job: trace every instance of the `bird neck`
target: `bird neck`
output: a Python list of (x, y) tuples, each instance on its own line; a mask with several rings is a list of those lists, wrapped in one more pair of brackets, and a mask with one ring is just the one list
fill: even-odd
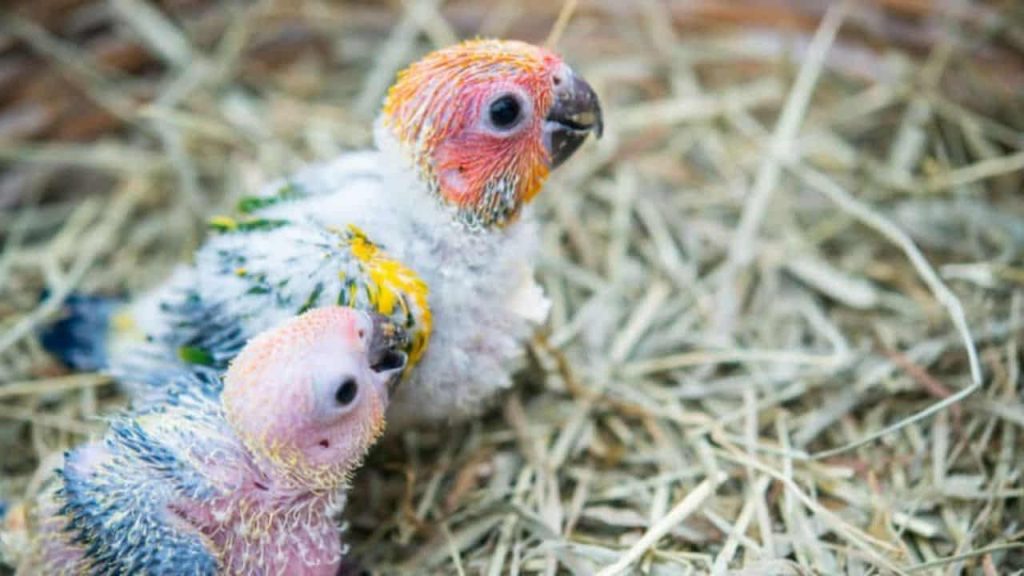
[(212, 543), (222, 558), (224, 574), (336, 574), (344, 552), (338, 537), (337, 518), (344, 507), (345, 498), (341, 490), (328, 493), (294, 492), (267, 487), (243, 486), (238, 490), (207, 504), (199, 521), (193, 520), (198, 528)]

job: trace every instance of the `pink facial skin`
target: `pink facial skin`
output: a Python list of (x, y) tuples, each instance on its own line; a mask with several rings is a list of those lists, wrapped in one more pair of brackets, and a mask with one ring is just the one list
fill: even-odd
[[(125, 543), (122, 534), (96, 527), (83, 545), (71, 542), (71, 517), (61, 515), (61, 499), (74, 492), (76, 502), (89, 501), (94, 523), (132, 518), (128, 525), (156, 524), (165, 532), (198, 542), (220, 574), (257, 575), (266, 574), (333, 575), (339, 572), (343, 553), (338, 521), (349, 476), (383, 430), (390, 386), (399, 380), (406, 358), (393, 350), (394, 327), (379, 317), (348, 308), (334, 307), (312, 310), (252, 339), (229, 367), (218, 402), (216, 394), (185, 396), (163, 408), (133, 415), (123, 420), (137, 431), (129, 450), (115, 434), (71, 452), (66, 461), (65, 493), (51, 493), (41, 504), (40, 534), (36, 544), (36, 567), (43, 573), (119, 572), (131, 558), (89, 558), (87, 549), (126, 550), (127, 556), (162, 555), (173, 559), (178, 543), (163, 547), (146, 533), (141, 548)], [(149, 467), (156, 460), (164, 464), (159, 469)]]
[(244, 561), (256, 552), (264, 553), (263, 568), (267, 573), (336, 575), (342, 555), (336, 517), (342, 505), (339, 493), (369, 448), (383, 431), (390, 384), (399, 377), (405, 364), (378, 371), (371, 364), (375, 326), (368, 315), (348, 308), (337, 307), (314, 310), (252, 341), (233, 362), (225, 378), (222, 399), (227, 420), (254, 457), (252, 473), (242, 481), (237, 498), (212, 502), (200, 525), (221, 551), (229, 572), (251, 573), (253, 566)]
[(382, 431), (388, 399), (388, 387), (399, 371), (393, 368), (380, 372), (371, 368), (371, 343), (375, 328), (369, 315), (347, 308), (333, 307), (311, 311), (284, 325), (252, 340), (233, 362), (225, 377), (222, 398), (227, 419), (236, 433), (257, 459), (260, 470), (281, 486), (295, 486), (314, 491), (335, 489), (344, 483), (348, 475)]

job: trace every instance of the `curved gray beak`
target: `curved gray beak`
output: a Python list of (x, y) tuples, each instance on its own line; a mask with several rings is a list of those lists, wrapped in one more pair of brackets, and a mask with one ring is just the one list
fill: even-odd
[(407, 332), (387, 317), (374, 313), (370, 313), (373, 328), (373, 332), (368, 351), (368, 357), (371, 369), (375, 372), (383, 375), (387, 378), (389, 396), (393, 396), (408, 361), (408, 357), (405, 350), (409, 342)]
[(549, 154), (551, 168), (557, 168), (577, 150), (592, 131), (599, 139), (603, 131), (603, 117), (598, 97), (590, 85), (581, 78), (570, 72), (566, 78), (562, 78), (555, 88), (555, 100), (545, 119), (544, 128), (544, 142)]

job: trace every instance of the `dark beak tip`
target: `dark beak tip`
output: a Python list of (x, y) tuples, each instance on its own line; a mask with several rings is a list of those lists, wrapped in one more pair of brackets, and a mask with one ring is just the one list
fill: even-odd
[(559, 92), (547, 118), (560, 126), (547, 135), (552, 167), (557, 167), (570, 157), (592, 132), (598, 140), (603, 136), (604, 124), (602, 109), (597, 94), (587, 82), (578, 76), (573, 76), (570, 82), (564, 83), (557, 89)]

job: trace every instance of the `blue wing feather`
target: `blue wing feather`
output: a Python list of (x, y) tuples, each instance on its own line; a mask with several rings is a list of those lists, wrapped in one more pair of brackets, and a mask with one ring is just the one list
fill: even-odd
[(134, 415), (127, 414), (114, 419), (102, 448), (105, 459), (89, 458), (89, 449), (95, 456), (96, 446), (92, 445), (69, 452), (60, 474), (62, 485), (57, 494), (61, 515), (67, 519), (66, 529), (71, 541), (82, 546), (86, 560), (94, 573), (103, 575), (126, 574), (217, 574), (217, 562), (198, 531), (190, 529), (169, 507), (176, 501), (200, 501), (221, 495), (221, 490), (209, 482), (204, 475), (176, 451), (175, 446), (183, 443), (202, 442), (201, 438), (187, 439), (189, 426), (173, 426), (183, 435), (180, 439), (160, 439), (142, 422), (142, 418), (175, 418), (189, 412), (200, 419), (209, 414), (219, 392), (219, 379), (200, 373), (183, 375), (171, 384), (173, 403), (161, 406), (151, 406)]

